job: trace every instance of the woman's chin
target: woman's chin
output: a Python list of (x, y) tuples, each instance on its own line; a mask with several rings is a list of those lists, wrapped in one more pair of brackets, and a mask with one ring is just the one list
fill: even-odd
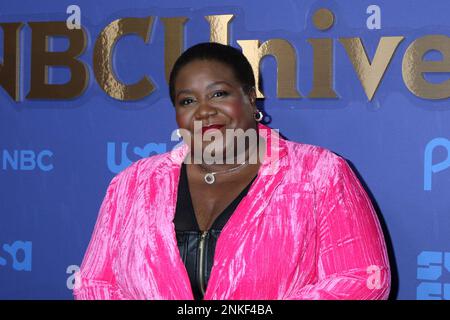
[[(197, 160), (201, 159), (203, 162), (211, 164), (212, 162), (217, 163), (221, 161), (220, 163), (226, 163), (227, 157), (226, 159), (227, 153), (227, 148), (221, 145), (217, 146), (214, 145), (214, 141), (209, 143), (204, 143), (201, 145), (194, 145), (194, 155)], [(230, 156), (232, 161), (234, 160), (233, 151)]]

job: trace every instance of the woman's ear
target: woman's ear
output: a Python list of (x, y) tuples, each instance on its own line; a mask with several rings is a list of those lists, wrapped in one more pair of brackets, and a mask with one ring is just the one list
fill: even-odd
[(255, 87), (251, 87), (249, 90), (248, 94), (249, 98), (250, 101), (252, 106), (256, 107), (256, 92)]

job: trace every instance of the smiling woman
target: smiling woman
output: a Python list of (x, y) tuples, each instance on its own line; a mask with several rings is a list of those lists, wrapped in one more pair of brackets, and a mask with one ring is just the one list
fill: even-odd
[[(187, 50), (176, 61), (170, 76), (170, 94), (175, 110), (177, 124), (184, 134), (182, 146), (169, 152), (139, 160), (112, 179), (101, 207), (93, 235), (81, 267), (74, 292), (76, 299), (236, 299), (259, 300), (288, 299), (386, 299), (390, 288), (390, 272), (384, 239), (377, 217), (368, 197), (345, 160), (323, 148), (285, 140), (274, 130), (260, 123), (263, 116), (256, 106), (255, 81), (251, 66), (243, 54), (235, 48), (215, 43), (201, 43)], [(251, 161), (255, 153), (264, 155)], [(259, 139), (250, 139), (252, 131)]]
[[(179, 73), (175, 84), (176, 90), (175, 104), (176, 112), (176, 119), (179, 127), (194, 133), (194, 127), (195, 121), (198, 121), (202, 128), (202, 135), (206, 134), (212, 129), (218, 129), (224, 132), (228, 129), (241, 129), (245, 132), (250, 129), (256, 130), (256, 122), (253, 115), (258, 113), (255, 103), (255, 90), (251, 89), (250, 93), (245, 93), (241, 85), (235, 77), (229, 67), (219, 62), (204, 60), (194, 61), (185, 66)], [(193, 144), (200, 144), (202, 152), (205, 148), (204, 139), (194, 139)], [(226, 155), (226, 147), (222, 155)], [(224, 146), (228, 146), (227, 140)]]

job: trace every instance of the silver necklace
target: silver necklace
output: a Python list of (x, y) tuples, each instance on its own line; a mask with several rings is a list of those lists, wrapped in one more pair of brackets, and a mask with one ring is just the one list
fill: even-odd
[[(249, 162), (244, 162), (242, 163), (238, 166), (227, 170), (221, 171), (210, 172), (205, 174), (204, 179), (206, 183), (211, 185), (212, 184), (215, 182), (215, 175), (218, 174), (227, 173), (232, 172), (241, 168)], [(201, 168), (205, 170), (202, 166)]]

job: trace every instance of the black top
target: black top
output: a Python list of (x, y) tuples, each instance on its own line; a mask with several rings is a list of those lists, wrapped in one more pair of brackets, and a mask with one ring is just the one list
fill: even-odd
[[(202, 299), (207, 285), (212, 267), (216, 243), (221, 231), (231, 216), (242, 199), (247, 193), (256, 176), (252, 180), (247, 186), (222, 212), (214, 221), (210, 229), (204, 233), (204, 237), (203, 246), (200, 246), (202, 232), (198, 224), (195, 214), (189, 189), (186, 166), (183, 162), (181, 169), (178, 189), (176, 210), (174, 220), (178, 247), (189, 277), (193, 293), (196, 300)], [(199, 266), (202, 261), (202, 268)], [(204, 250), (202, 255), (201, 250)]]

